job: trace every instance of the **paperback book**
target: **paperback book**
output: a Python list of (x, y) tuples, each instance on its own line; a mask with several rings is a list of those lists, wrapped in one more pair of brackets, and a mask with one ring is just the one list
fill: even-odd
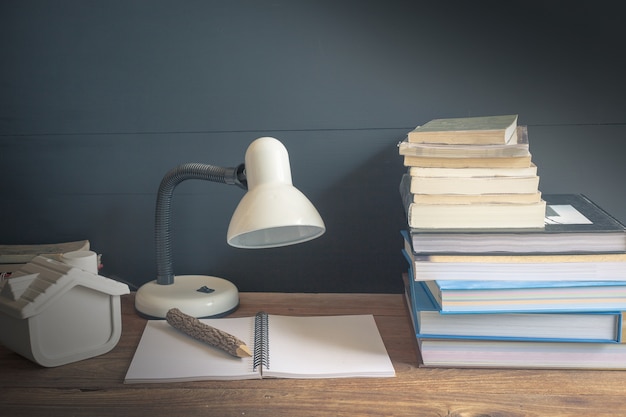
[(535, 164), (531, 162), (530, 166), (524, 167), (519, 167), (483, 168), (479, 167), (475, 168), (446, 168), (442, 167), (438, 168), (434, 167), (409, 167), (406, 172), (411, 176), (434, 177), (454, 177), (458, 178), (469, 177), (490, 177), (494, 176), (521, 177), (536, 176), (538, 171)]
[(436, 230), (420, 228), (409, 229), (411, 243), (417, 253), (595, 253), (626, 253), (626, 228), (621, 222), (583, 194), (545, 194), (541, 197), (546, 203), (545, 228), (534, 228), (526, 230), (496, 229), (440, 229)]
[[(463, 195), (481, 195), (490, 194), (501, 195), (505, 194), (507, 197), (511, 194), (528, 194), (533, 196), (538, 194), (539, 176), (517, 177), (466, 177), (462, 178), (450, 177), (431, 177), (409, 176), (409, 192), (414, 194), (413, 202), (415, 202), (415, 195), (444, 195), (448, 194)], [(505, 203), (511, 199), (501, 201), (501, 203)], [(481, 200), (475, 200), (477, 204)]]
[(454, 168), (458, 169), (469, 168), (525, 168), (531, 166), (532, 156), (530, 154), (523, 156), (499, 157), (437, 157), (423, 156), (403, 155), (403, 164), (408, 167), (445, 168)]
[(466, 144), (503, 144), (509, 142), (517, 127), (518, 115), (500, 115), (498, 116), (490, 116), (455, 118), (435, 119), (415, 128), (415, 129), (408, 133), (408, 140), (412, 142), (421, 143)]
[(436, 231), (443, 229), (506, 229), (519, 228), (528, 229), (532, 228), (543, 229), (545, 225), (546, 203), (543, 199), (531, 203), (491, 202), (480, 202), (465, 204), (439, 202), (424, 204), (414, 202), (414, 194), (410, 191), (411, 183), (411, 178), (408, 174), (404, 174), (401, 180), (399, 188), (409, 228), (416, 229), (429, 229)]
[(459, 157), (463, 158), (516, 157), (530, 156), (529, 147), (527, 126), (518, 126), (516, 132), (508, 143), (504, 144), (478, 145), (458, 145), (427, 143), (420, 143), (410, 142), (408, 138), (400, 142), (398, 145), (400, 155), (418, 156), (425, 157), (444, 157), (452, 158)]

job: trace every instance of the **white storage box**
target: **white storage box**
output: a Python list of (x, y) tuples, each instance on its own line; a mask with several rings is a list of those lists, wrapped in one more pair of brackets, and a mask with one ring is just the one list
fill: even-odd
[(121, 316), (120, 295), (130, 293), (127, 285), (93, 273), (42, 256), (38, 256), (15, 273), (5, 282), (0, 291), (0, 343), (17, 353), (45, 367), (53, 367), (81, 360), (103, 354), (111, 350), (118, 343), (121, 333)]

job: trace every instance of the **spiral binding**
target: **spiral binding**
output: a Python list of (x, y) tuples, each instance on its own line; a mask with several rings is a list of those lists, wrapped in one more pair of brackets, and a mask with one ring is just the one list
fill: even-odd
[(258, 312), (255, 317), (254, 344), (253, 369), (256, 370), (258, 366), (262, 365), (264, 368), (269, 369), (269, 361), (268, 319), (268, 314), (264, 312)]

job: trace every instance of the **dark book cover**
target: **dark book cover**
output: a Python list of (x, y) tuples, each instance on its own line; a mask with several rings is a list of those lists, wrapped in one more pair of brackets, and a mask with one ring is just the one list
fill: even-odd
[(534, 253), (626, 253), (626, 226), (583, 194), (545, 194), (541, 197), (546, 201), (545, 229), (427, 229), (409, 229), (414, 252), (419, 253), (487, 253), (491, 252)]

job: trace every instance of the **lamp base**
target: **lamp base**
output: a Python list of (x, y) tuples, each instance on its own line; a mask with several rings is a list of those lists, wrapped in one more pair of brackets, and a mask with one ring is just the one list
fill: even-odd
[(234, 284), (224, 279), (211, 276), (191, 275), (175, 276), (174, 284), (164, 285), (158, 284), (156, 280), (146, 283), (137, 290), (135, 301), (135, 308), (141, 316), (151, 319), (164, 319), (169, 309), (177, 308), (186, 314), (199, 318), (222, 317), (227, 315), (236, 310), (239, 305), (238, 289)]

